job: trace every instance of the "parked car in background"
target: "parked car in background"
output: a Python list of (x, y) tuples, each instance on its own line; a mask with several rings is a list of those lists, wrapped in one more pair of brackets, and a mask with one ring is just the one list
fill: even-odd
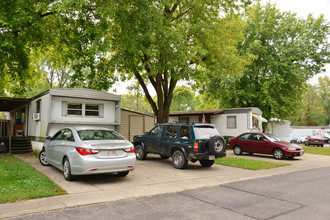
[(304, 136), (300, 138), (299, 137), (298, 142), (300, 144), (304, 144), (307, 138), (307, 136)]
[(324, 142), (324, 144), (329, 144), (329, 142), (330, 138), (325, 136), (323, 136)]
[(290, 139), (290, 143), (298, 143), (298, 138), (297, 137), (293, 137)]
[(324, 145), (324, 139), (320, 137), (314, 136), (308, 136), (305, 142), (305, 146), (315, 145), (321, 147), (325, 146)]
[(229, 138), (227, 148), (232, 149), (236, 155), (240, 155), (244, 152), (251, 154), (255, 153), (272, 155), (276, 159), (282, 159), (286, 157), (291, 158), (301, 156), (304, 154), (304, 150), (300, 146), (282, 141), (281, 139), (271, 134), (249, 132), (251, 133), (244, 133), (240, 135), (235, 138)]
[(172, 165), (178, 169), (184, 169), (188, 166), (188, 161), (195, 162), (199, 161), (202, 167), (211, 167), (214, 163), (214, 159), (226, 156), (226, 144), (225, 140), (215, 126), (211, 124), (188, 124), (182, 123), (184, 124), (160, 124), (156, 126), (149, 132), (143, 135), (138, 135), (134, 136), (134, 143), (136, 151), (136, 158), (139, 160), (144, 160), (149, 153), (160, 155), (164, 160), (172, 156)]
[(39, 154), (39, 161), (43, 166), (51, 165), (63, 171), (64, 178), (69, 181), (74, 179), (75, 175), (83, 175), (107, 173), (116, 173), (120, 176), (126, 176), (130, 171), (135, 169), (136, 161), (134, 145), (115, 131), (109, 129), (93, 127), (86, 127), (76, 128), (68, 127), (60, 130), (52, 137), (46, 137), (46, 141), (42, 149)]

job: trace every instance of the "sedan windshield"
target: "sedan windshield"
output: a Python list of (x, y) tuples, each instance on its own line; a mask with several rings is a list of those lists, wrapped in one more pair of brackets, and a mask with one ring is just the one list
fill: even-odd
[(78, 134), (81, 140), (124, 140), (124, 138), (117, 133), (117, 132), (109, 130), (80, 130), (79, 129)]
[(276, 136), (271, 134), (265, 134), (266, 137), (272, 142), (281, 142), (284, 140), (282, 140)]
[(216, 135), (220, 135), (219, 131), (214, 127), (212, 126), (195, 126), (194, 129), (196, 137), (196, 139), (208, 139)]

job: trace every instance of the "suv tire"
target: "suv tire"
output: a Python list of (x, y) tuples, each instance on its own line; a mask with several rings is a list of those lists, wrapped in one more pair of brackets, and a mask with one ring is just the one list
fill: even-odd
[(199, 161), (202, 167), (210, 167), (214, 164), (214, 160), (206, 160), (204, 159)]
[(137, 161), (138, 160), (142, 160), (146, 159), (146, 154), (143, 147), (141, 147), (143, 146), (139, 144), (135, 146), (135, 152)]
[(220, 136), (213, 136), (210, 141), (209, 146), (209, 150), (211, 154), (216, 155), (220, 155), (222, 153), (225, 148), (225, 142), (224, 138), (223, 138)]
[(188, 164), (188, 160), (185, 157), (182, 151), (178, 150), (176, 150), (172, 155), (172, 163), (174, 167), (174, 168), (179, 169), (184, 169), (186, 168)]

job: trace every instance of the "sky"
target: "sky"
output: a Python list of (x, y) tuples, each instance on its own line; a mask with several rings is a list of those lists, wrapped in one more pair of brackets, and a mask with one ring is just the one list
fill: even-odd
[[(282, 11), (290, 11), (296, 13), (298, 17), (307, 18), (308, 14), (312, 14), (314, 17), (318, 17), (322, 14), (324, 15), (326, 20), (330, 21), (330, 0), (261, 0), (261, 4), (265, 4), (270, 1), (272, 4), (276, 4), (277, 8)], [(121, 94), (130, 93), (126, 89), (127, 86), (132, 84), (134, 81), (131, 80), (130, 82), (124, 82), (126, 83), (120, 82), (118, 83), (109, 91), (117, 94)], [(328, 76), (330, 79), (330, 64), (325, 66), (326, 71), (324, 73), (320, 73), (316, 75), (308, 81), (309, 83), (315, 85), (318, 81), (319, 76)], [(155, 94), (154, 91), (152, 91), (152, 94)], [(149, 91), (152, 88), (150, 87)]]

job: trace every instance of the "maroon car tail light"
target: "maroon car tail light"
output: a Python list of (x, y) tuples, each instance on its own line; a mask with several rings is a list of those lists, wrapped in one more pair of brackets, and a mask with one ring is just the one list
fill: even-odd
[(128, 153), (135, 153), (135, 147), (134, 146), (132, 147), (126, 148), (124, 151)]
[(83, 156), (88, 155), (95, 154), (99, 153), (99, 150), (92, 149), (86, 148), (75, 147), (76, 151), (81, 155)]
[(198, 142), (194, 142), (194, 152), (198, 152), (198, 148), (199, 144)]

